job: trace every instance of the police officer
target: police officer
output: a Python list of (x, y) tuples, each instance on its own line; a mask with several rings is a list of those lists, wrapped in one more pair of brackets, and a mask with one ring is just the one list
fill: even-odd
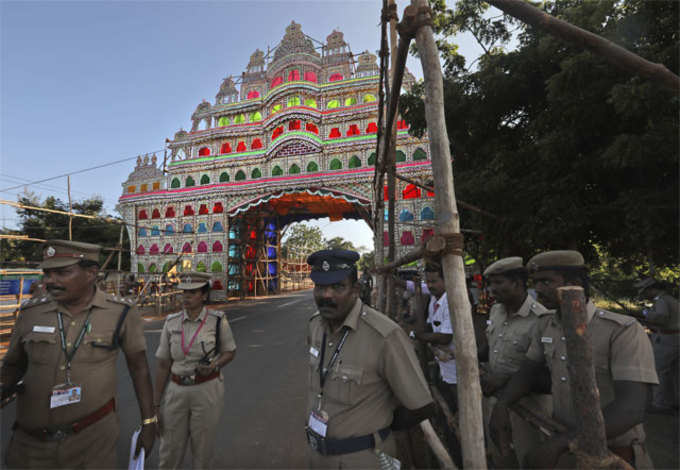
[(652, 402), (652, 407), (649, 411), (671, 413), (678, 408), (679, 393), (678, 388), (678, 361), (680, 353), (680, 306), (677, 299), (668, 294), (663, 283), (652, 278), (646, 278), (636, 283), (639, 296), (647, 300), (652, 300), (653, 304), (647, 315), (647, 319), (654, 332), (651, 337), (654, 354), (656, 369), (659, 376), (659, 386), (654, 388)]
[[(549, 312), (544, 306), (527, 294), (528, 275), (521, 257), (510, 257), (498, 260), (487, 267), (483, 274), (496, 302), (490, 310), (487, 331), (488, 345), (486, 350), (480, 350), (480, 358), (484, 359), (488, 356), (488, 366), (483, 372), (480, 378), (483, 392), (487, 395), (486, 408), (490, 411), (497, 400), (491, 395), (501, 389), (519, 368), (525, 356), (540, 319)], [(515, 414), (511, 413), (512, 434), (515, 453), (520, 462), (528, 451), (541, 441), (541, 435), (539, 431)], [(549, 416), (551, 412), (551, 400), (549, 395), (531, 394), (523, 399), (523, 403), (530, 408)], [(494, 453), (500, 451), (500, 459), (510, 451), (506, 449), (494, 449)]]
[[(652, 463), (644, 449), (645, 434), (642, 425), (649, 386), (658, 382), (653, 360), (651, 345), (643, 329), (635, 319), (596, 308), (589, 299), (586, 308), (592, 347), (592, 354), (609, 449), (637, 468), (648, 468)], [(565, 338), (557, 309), (555, 316), (546, 316), (531, 341), (526, 359), (504, 388), (492, 413), (490, 425), (492, 437), (496, 442), (503, 440), (508, 428), (508, 406), (529, 392), (543, 366), (547, 365), (550, 374), (553, 398), (553, 417), (568, 428), (568, 433), (555, 435), (531, 451), (526, 458), (526, 464), (533, 468), (569, 467), (575, 463), (574, 455), (569, 452), (569, 442), (578, 427), (573, 406), (569, 375), (567, 368), (567, 354)], [(538, 299), (546, 308), (559, 309), (558, 287), (577, 284), (584, 288), (585, 297), (589, 298), (588, 276), (582, 255), (574, 250), (542, 252), (529, 260), (527, 267), (532, 276)]]
[(137, 450), (143, 445), (147, 456), (151, 451), (156, 432), (152, 401), (152, 388), (146, 356), (142, 322), (138, 311), (121, 298), (108, 295), (96, 287), (100, 247), (92, 244), (60, 240), (48, 240), (44, 245), (42, 267), (47, 296), (32, 299), (22, 306), (0, 374), (3, 388), (11, 390), (20, 379), (24, 381), (18, 392), (15, 430), (5, 457), (10, 468), (110, 468), (116, 465), (116, 443), (118, 435), (118, 421), (115, 414), (116, 362), (119, 348), (123, 350), (135, 388), (142, 418), (142, 429)]
[[(307, 412), (307, 435), (310, 446), (310, 467), (315, 468), (377, 468), (381, 465), (388, 467), (395, 463), (397, 449), (390, 427), (405, 427), (428, 417), (433, 411), (432, 397), (410, 341), (401, 328), (386, 316), (362, 303), (359, 298), (359, 286), (355, 264), (359, 257), (358, 253), (346, 250), (334, 249), (318, 251), (309, 256), (308, 263), (312, 268), (310, 277), (314, 283), (314, 299), (319, 311), (310, 318), (308, 331), (309, 361), (309, 388)], [(402, 407), (399, 411), (394, 419), (395, 409)], [(412, 418), (402, 421), (403, 415)]]
[(220, 370), (235, 357), (236, 346), (229, 323), (223, 312), (205, 308), (210, 290), (210, 274), (201, 272), (180, 273), (180, 282), (177, 287), (182, 290), (183, 311), (167, 316), (161, 335), (156, 357), (158, 361), (156, 376), (155, 406), (160, 408), (160, 443), (159, 468), (179, 468), (182, 464), (188, 442), (191, 446), (192, 464), (194, 469), (210, 468), (212, 462), (214, 442), (224, 403), (224, 385)]

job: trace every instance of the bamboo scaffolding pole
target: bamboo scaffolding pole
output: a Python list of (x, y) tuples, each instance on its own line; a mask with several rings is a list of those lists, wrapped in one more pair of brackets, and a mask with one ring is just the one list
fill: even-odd
[[(431, 26), (431, 16), (426, 0), (412, 0), (410, 6), (405, 9), (403, 22), (417, 28), (415, 37), (422, 64), (426, 92), (425, 109), (435, 187), (435, 201), (439, 222), (439, 232), (446, 240), (460, 235), (460, 223), (454, 189), (450, 150), (444, 114), (443, 82), (438, 52)], [(461, 436), (463, 452), (463, 468), (483, 469), (487, 468), (485, 455), (480, 386), (476, 344), (470, 306), (465, 281), (463, 257), (450, 251), (442, 256), (447, 297), (454, 333), (458, 381), (458, 395), (460, 414), (460, 427), (466, 431)]]
[(488, 3), (523, 22), (542, 29), (560, 39), (592, 52), (621, 70), (650, 79), (676, 94), (680, 94), (680, 77), (672, 72), (662, 64), (649, 61), (602, 37), (552, 16), (522, 0), (488, 0)]
[(453, 462), (446, 449), (441, 442), (433, 427), (429, 420), (425, 420), (420, 423), (421, 430), (422, 430), (426, 441), (429, 445), (439, 462), (441, 469), (457, 469)]

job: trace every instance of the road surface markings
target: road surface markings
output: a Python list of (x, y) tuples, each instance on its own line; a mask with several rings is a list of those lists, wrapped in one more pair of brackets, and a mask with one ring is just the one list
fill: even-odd
[(285, 307), (293, 304), (298, 303), (302, 300), (305, 300), (301, 298), (299, 299), (288, 302), (285, 303), (278, 306), (279, 307)]
[(233, 323), (244, 319), (248, 317), (245, 316), (242, 316), (229, 320), (230, 323)]

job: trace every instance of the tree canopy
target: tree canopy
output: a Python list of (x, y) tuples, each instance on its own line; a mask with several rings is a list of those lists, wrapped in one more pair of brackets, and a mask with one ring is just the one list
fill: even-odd
[[(461, 211), (467, 227), (483, 229), (485, 249), (500, 255), (529, 255), (544, 249), (579, 248), (593, 265), (598, 261), (597, 248), (633, 264), (645, 261), (664, 267), (678, 263), (678, 137), (680, 102), (677, 95), (648, 81), (613, 68), (600, 57), (564, 43), (545, 32), (523, 24), (507, 16), (491, 17), (487, 4), (474, 0), (460, 0), (452, 10), (441, 0), (434, 3), (439, 44), (444, 64), (445, 110), (452, 151), (457, 196), (498, 216), (498, 220), (465, 210)], [(677, 21), (679, 10), (677, 2), (633, 0), (586, 2), (571, 0), (559, 0), (542, 4), (546, 12), (602, 36), (651, 61), (662, 63), (677, 75), (680, 53)], [(417, 136), (425, 131), (422, 83), (400, 100), (400, 111)], [(461, 31), (470, 31), (485, 51), (471, 68), (459, 53), (452, 36)], [(502, 47), (513, 36), (518, 47), (506, 51)]]
[[(73, 213), (80, 214), (98, 216), (97, 220), (75, 217), (72, 221), (72, 240), (97, 244), (103, 247), (113, 248), (117, 246), (119, 240), (121, 225), (103, 220), (113, 217), (106, 213), (103, 207), (103, 201), (96, 196), (72, 203)], [(18, 208), (17, 212), (19, 220), (19, 230), (2, 229), (2, 233), (9, 234), (25, 235), (30, 238), (45, 239), (68, 239), (69, 232), (67, 215), (46, 212), (30, 209)], [(42, 247), (40, 243), (16, 241), (11, 243), (2, 239), (2, 248), (0, 258), (2, 264), (9, 262), (27, 264), (42, 261)], [(34, 193), (27, 193), (18, 197), (18, 202), (23, 205), (63, 211), (68, 211), (68, 204), (55, 197), (49, 196), (42, 202)], [(124, 235), (123, 254), (123, 262), (122, 269), (129, 269), (129, 243), (126, 235)], [(104, 256), (100, 261), (104, 262)]]

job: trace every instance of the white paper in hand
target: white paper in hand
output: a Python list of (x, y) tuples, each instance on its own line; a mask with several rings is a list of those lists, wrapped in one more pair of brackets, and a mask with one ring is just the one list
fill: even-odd
[(132, 435), (130, 451), (128, 470), (144, 470), (145, 453), (145, 449), (142, 447), (139, 454), (137, 458), (134, 457), (138, 438), (140, 434), (141, 429), (137, 429)]

